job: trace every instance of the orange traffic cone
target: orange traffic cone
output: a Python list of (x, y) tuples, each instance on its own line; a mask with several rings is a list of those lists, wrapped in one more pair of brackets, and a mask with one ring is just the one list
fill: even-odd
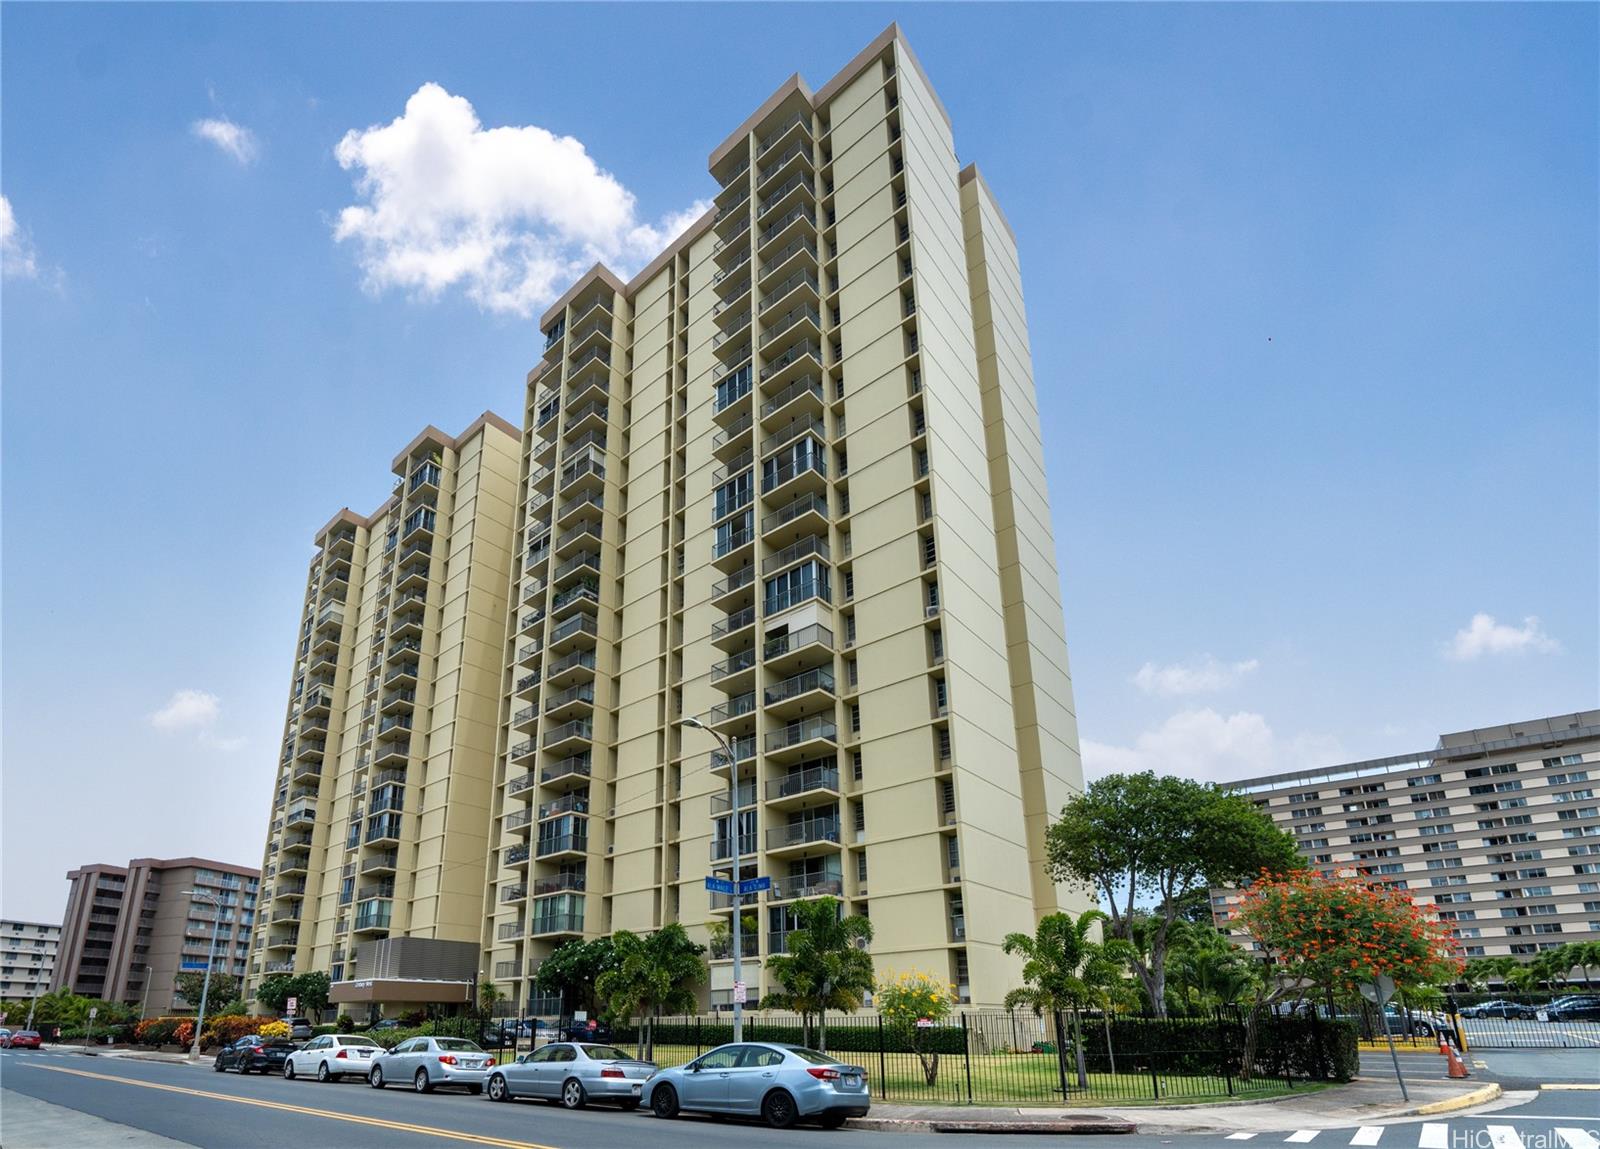
[(1448, 1056), (1450, 1051), (1446, 1037), (1441, 1033), (1438, 1038), (1439, 1042), (1438, 1053), (1443, 1056)]
[(1463, 1078), (1468, 1078), (1470, 1074), (1463, 1060), (1455, 1053), (1454, 1049), (1447, 1046), (1445, 1050), (1448, 1061), (1447, 1076), (1452, 1079)]

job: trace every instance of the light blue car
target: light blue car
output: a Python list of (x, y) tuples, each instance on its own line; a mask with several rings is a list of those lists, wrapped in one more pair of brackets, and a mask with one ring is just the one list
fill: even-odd
[(803, 1047), (788, 1044), (747, 1042), (720, 1046), (682, 1066), (657, 1071), (644, 1085), (644, 1100), (656, 1117), (671, 1118), (684, 1111), (764, 1118), (772, 1127), (787, 1128), (801, 1121), (815, 1121), (827, 1129), (839, 1128), (848, 1118), (866, 1116), (871, 1105), (865, 1069)]

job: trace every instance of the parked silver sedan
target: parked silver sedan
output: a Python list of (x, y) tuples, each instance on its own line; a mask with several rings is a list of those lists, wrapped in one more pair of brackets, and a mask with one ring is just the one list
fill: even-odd
[(431, 1092), (437, 1086), (463, 1087), (473, 1094), (481, 1094), (488, 1071), (495, 1065), (495, 1059), (474, 1043), (464, 1039), (444, 1037), (414, 1037), (374, 1057), (367, 1078), (372, 1088), (382, 1088), (391, 1083), (409, 1083), (419, 1093)]
[(800, 1046), (774, 1043), (741, 1043), (721, 1046), (682, 1066), (660, 1071), (647, 1082), (643, 1096), (656, 1117), (671, 1118), (684, 1111), (763, 1117), (773, 1127), (786, 1128), (800, 1121), (815, 1120), (825, 1128), (837, 1128), (849, 1118), (865, 1116), (871, 1107), (865, 1069)]
[(653, 1062), (637, 1059), (613, 1046), (592, 1043), (564, 1042), (549, 1044), (491, 1072), (486, 1086), (492, 1101), (506, 1101), (521, 1097), (558, 1101), (567, 1109), (579, 1109), (590, 1101), (611, 1102), (631, 1111), (640, 1105), (642, 1086), (658, 1069)]

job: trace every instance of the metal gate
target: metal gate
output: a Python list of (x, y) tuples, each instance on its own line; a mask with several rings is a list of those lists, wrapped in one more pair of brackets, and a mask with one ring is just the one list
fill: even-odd
[(1569, 994), (1505, 994), (1456, 995), (1449, 1000), (1447, 1008), (1468, 1049), (1565, 1048), (1600, 1050), (1600, 992)]

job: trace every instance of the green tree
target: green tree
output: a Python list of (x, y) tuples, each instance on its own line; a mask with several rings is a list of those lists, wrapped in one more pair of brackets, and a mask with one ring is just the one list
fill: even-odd
[(585, 941), (570, 941), (558, 947), (540, 963), (534, 976), (535, 983), (543, 993), (560, 995), (564, 1012), (570, 1013), (580, 1009), (593, 1014), (601, 1013), (600, 1000), (595, 991), (596, 982), (602, 975), (616, 966), (617, 958), (612, 939), (608, 936)]
[(605, 1003), (605, 1011), (610, 1017), (640, 1017), (644, 1027), (643, 1058), (653, 1058), (654, 1020), (664, 1013), (690, 1012), (698, 1004), (697, 989), (706, 981), (705, 947), (690, 940), (680, 923), (672, 923), (644, 936), (622, 929), (611, 935), (617, 963), (596, 978), (595, 991)]
[(209, 992), (205, 990), (205, 970), (182, 972), (176, 975), (174, 985), (177, 992), (194, 1008), (198, 1009), (204, 991), (208, 1004), (208, 1013), (215, 1013), (220, 1006), (233, 1001), (237, 998), (239, 982), (233, 975), (213, 970), (210, 977)]
[(875, 1003), (886, 1024), (906, 1037), (922, 1066), (926, 1083), (931, 1086), (936, 1083), (939, 1064), (938, 1050), (928, 1048), (932, 1027), (918, 1026), (918, 1022), (924, 1020), (939, 1024), (949, 1017), (956, 999), (954, 987), (928, 974), (915, 971), (898, 975), (888, 972), (875, 989)]
[(485, 980), (480, 982), (478, 989), (478, 1003), (481, 1016), (487, 1017), (492, 1016), (497, 1005), (505, 999), (505, 994), (491, 981)]
[(1272, 978), (1266, 978), (1246, 1021), (1246, 1044), (1241, 1077), (1252, 1073), (1258, 1020), (1268, 1007), (1292, 993), (1303, 995), (1306, 987), (1314, 985), (1333, 998), (1351, 998), (1381, 975), (1391, 977), (1403, 992), (1452, 982), (1460, 978), (1464, 965), (1446, 928), (1416, 905), (1408, 892), (1391, 886), (1371, 884), (1359, 877), (1327, 877), (1311, 872), (1299, 872), (1280, 878), (1262, 879), (1243, 891), (1237, 921), (1250, 933), (1273, 963)]
[(1243, 950), (1215, 929), (1203, 926), (1191, 926), (1177, 932), (1171, 941), (1169, 952), (1169, 986), (1178, 990), (1192, 1013), (1238, 1004), (1257, 981), (1255, 964)]
[(1479, 992), (1487, 991), (1490, 982), (1506, 984), (1511, 974), (1521, 966), (1517, 959), (1508, 955), (1494, 956), (1467, 960), (1463, 973), (1463, 981), (1472, 989)]
[(1261, 873), (1287, 873), (1302, 864), (1292, 837), (1274, 826), (1270, 818), (1245, 798), (1218, 787), (1148, 772), (1098, 779), (1066, 804), (1058, 821), (1047, 830), (1047, 869), (1053, 880), (1086, 887), (1108, 908), (1112, 936), (1131, 941), (1140, 898), (1156, 905), (1146, 952), (1133, 958), (1133, 966), (1158, 1017), (1166, 1017), (1166, 965), (1169, 936), (1189, 898), (1210, 887), (1236, 885)]
[(291, 983), (291, 995), (296, 997), (299, 1015), (309, 1017), (315, 1017), (328, 1007), (331, 982), (330, 975), (324, 972), (309, 971), (294, 976)]
[(831, 895), (795, 902), (792, 909), (800, 925), (786, 935), (787, 953), (770, 956), (765, 965), (781, 988), (762, 997), (761, 1008), (786, 1009), (802, 1015), (808, 1041), (811, 1016), (818, 1019), (818, 1049), (826, 1052), (826, 1013), (829, 1008), (849, 1013), (862, 1007), (863, 995), (874, 988), (875, 974), (871, 956), (861, 947), (873, 938), (871, 920), (859, 915), (841, 915), (841, 903)]
[(288, 998), (293, 992), (294, 975), (282, 971), (265, 975), (256, 987), (254, 996), (257, 1003), (269, 1013), (280, 1014), (284, 1011)]
[[(1001, 945), (1005, 953), (1024, 957), (1022, 972), (1024, 985), (1007, 992), (1002, 1004), (1009, 1010), (1027, 1005), (1038, 1015), (1048, 1012), (1055, 1017), (1068, 1013), (1072, 1020), (1072, 1037), (1079, 1087), (1086, 1088), (1088, 1084), (1082, 1037), (1081, 1008), (1088, 1004), (1100, 1005), (1110, 1047), (1109, 1012), (1114, 987), (1123, 980), (1123, 971), (1132, 957), (1131, 945), (1123, 939), (1095, 940), (1095, 927), (1109, 918), (1099, 910), (1089, 910), (1075, 918), (1062, 912), (1044, 916), (1039, 922), (1033, 935), (1017, 932), (1006, 935)], [(1064, 1041), (1066, 1035), (1057, 1033), (1057, 1041)]]

